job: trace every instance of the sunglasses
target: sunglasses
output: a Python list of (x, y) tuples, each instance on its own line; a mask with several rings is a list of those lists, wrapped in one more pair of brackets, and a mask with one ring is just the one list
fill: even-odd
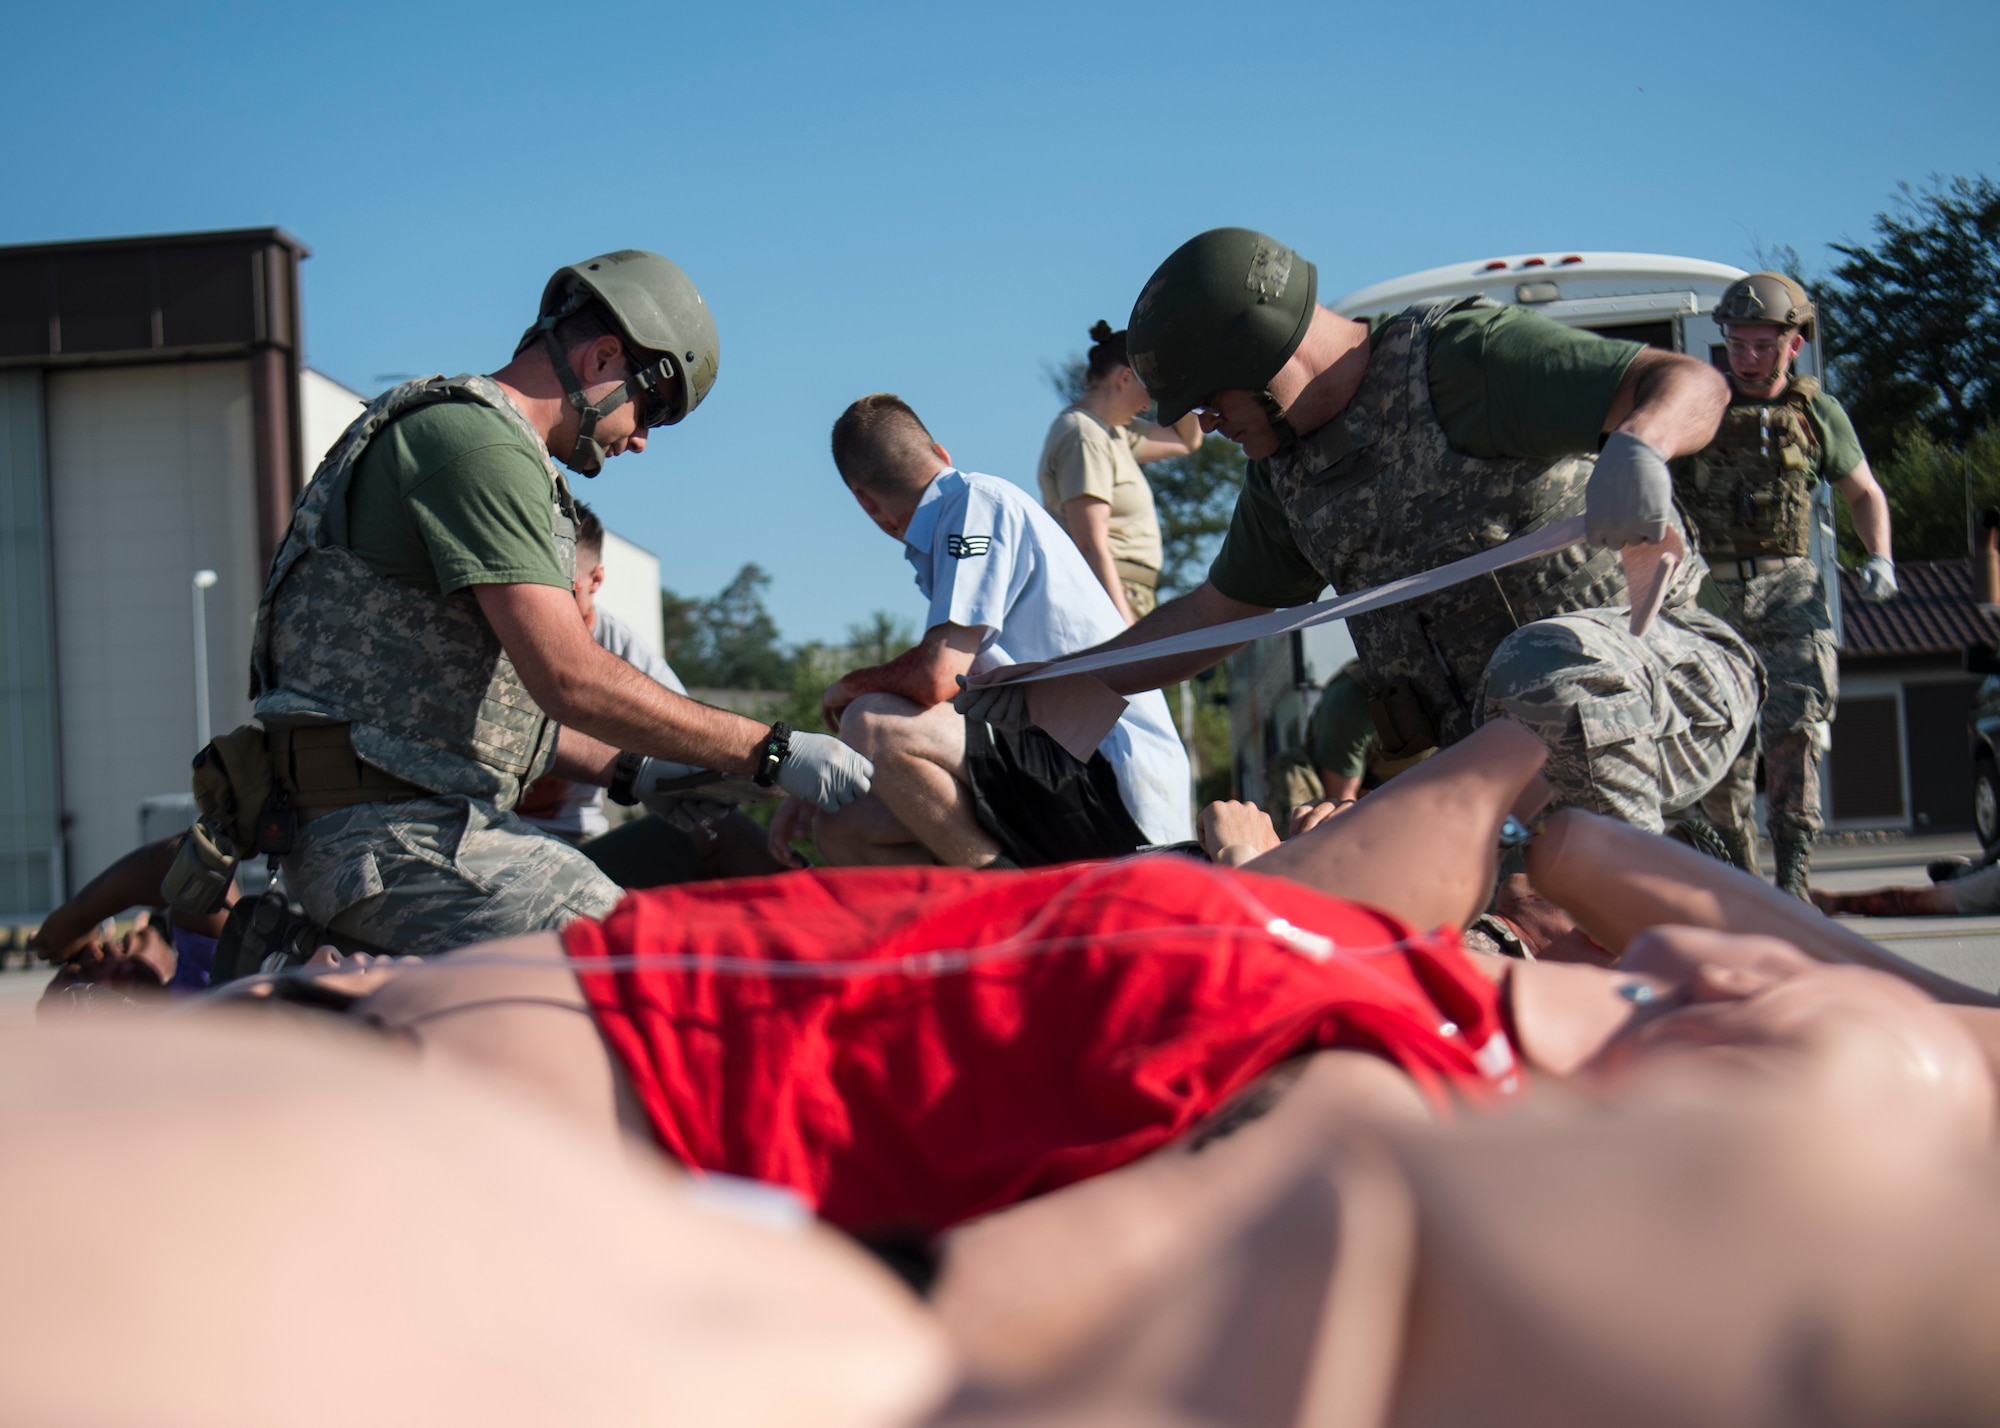
[(642, 426), (649, 429), (674, 423), (684, 414), (684, 387), (679, 366), (671, 356), (663, 356), (657, 361), (633, 370), (627, 382)]

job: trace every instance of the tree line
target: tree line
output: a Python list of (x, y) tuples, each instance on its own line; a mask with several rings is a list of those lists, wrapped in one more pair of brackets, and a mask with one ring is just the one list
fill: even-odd
[[(1839, 260), (1818, 279), (1800, 271), (1796, 253), (1785, 252), (1787, 270), (1812, 289), (1820, 310), (1829, 389), (1847, 409), (1890, 504), (1897, 558), (1955, 559), (1968, 553), (1967, 511), (2000, 504), (2000, 188), (1983, 176), (1932, 179), (1922, 189), (1903, 184), (1890, 207), (1874, 216), (1871, 241), (1827, 245)], [(1862, 555), (1841, 502), (1842, 552), (1854, 560)]]

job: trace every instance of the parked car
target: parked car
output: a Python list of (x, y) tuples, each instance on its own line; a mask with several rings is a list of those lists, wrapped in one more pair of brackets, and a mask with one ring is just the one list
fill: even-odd
[(1991, 646), (1970, 645), (1965, 648), (1964, 667), (1970, 673), (1985, 675), (1975, 694), (1967, 725), (1972, 767), (1975, 831), (1989, 857), (2000, 847), (2000, 655)]

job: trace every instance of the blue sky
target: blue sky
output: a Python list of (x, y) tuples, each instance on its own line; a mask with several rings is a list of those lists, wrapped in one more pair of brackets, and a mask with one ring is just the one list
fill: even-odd
[(1806, 14), (1793, 5), (1218, 5), (204, 6), (13, 7), (6, 25), (13, 62), (0, 108), (12, 133), (0, 243), (279, 223), (304, 240), (308, 362), (366, 392), (386, 374), (492, 368), (507, 356), (550, 270), (598, 251), (636, 245), (674, 256), (708, 295), (722, 332), (721, 382), (705, 406), (640, 457), (617, 460), (583, 492), (614, 527), (659, 553), (667, 585), (709, 594), (750, 558), (773, 573), (771, 604), (788, 639), (834, 639), (874, 609), (922, 613), (898, 550), (853, 507), (825, 455), (829, 423), (854, 396), (893, 389), (911, 401), (961, 463), (1028, 484), (1055, 401), (1043, 376), (1101, 315), (1121, 326), (1144, 276), (1186, 236), (1220, 223), (1264, 227), (1319, 263), (1324, 296), (1441, 263), (1541, 248), (1661, 251), (1745, 263), (1759, 243), (1792, 243), (1816, 266), (1828, 241), (1861, 238), (1900, 180), (2000, 170), (2000, 109), (1990, 87), (2000, 8), (1988, 2), (1873, 7), (1837, 0)]

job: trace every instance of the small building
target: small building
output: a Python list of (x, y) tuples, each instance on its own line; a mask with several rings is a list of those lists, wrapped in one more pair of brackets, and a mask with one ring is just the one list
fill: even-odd
[[(362, 395), (304, 366), (299, 271), (308, 249), (281, 228), (254, 229), (0, 247), (0, 921), (34, 921), (141, 839), (187, 818), (188, 764), (197, 747), (196, 618), (206, 635), (206, 702), (213, 732), (247, 721), (250, 640), (266, 570), (302, 485), (363, 404)], [(662, 640), (657, 558), (608, 535), (604, 602), (657, 651)], [(199, 591), (192, 581), (204, 570), (217, 578)]]
[[(0, 759), (0, 915), (35, 916), (135, 843), (143, 798), (185, 789), (196, 724), (193, 608), (205, 608), (212, 724), (224, 730), (248, 715), (246, 680), (252, 619), (263, 573), (305, 475), (298, 268), (307, 249), (281, 229), (258, 229), (0, 248)], [(216, 572), (214, 587), (198, 594), (190, 581), (202, 569)]]
[(1980, 680), (1962, 668), (1967, 644), (2000, 645), (2000, 609), (1975, 603), (1968, 560), (1898, 561), (1899, 596), (1880, 605), (1863, 601), (1853, 572), (1842, 572), (1840, 697), (1822, 786), (1828, 827), (1836, 829), (1896, 829), (1928, 833), (1972, 829), (1972, 764), (1966, 735), (1970, 706)]

